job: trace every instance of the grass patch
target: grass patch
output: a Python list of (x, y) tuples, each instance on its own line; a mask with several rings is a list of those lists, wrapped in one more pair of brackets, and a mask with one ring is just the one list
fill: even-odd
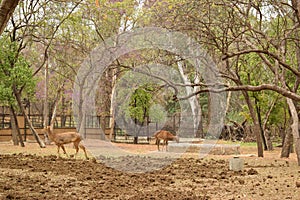
[(235, 141), (237, 142), (229, 141), (219, 140), (218, 143), (221, 144), (227, 144), (231, 145), (232, 143), (232, 145), (236, 144), (234, 145), (238, 144), (242, 147), (257, 147), (257, 143), (255, 142), (249, 142)]

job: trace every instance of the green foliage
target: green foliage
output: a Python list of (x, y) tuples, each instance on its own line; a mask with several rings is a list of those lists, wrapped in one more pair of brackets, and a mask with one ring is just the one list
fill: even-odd
[[(121, 32), (121, 28), (130, 27), (157, 26), (179, 31), (191, 36), (202, 44), (217, 61), (223, 55), (254, 48), (265, 50), (281, 57), (282, 61), (293, 68), (298, 67), (296, 51), (299, 47), (298, 41), (299, 27), (294, 25), (293, 17), (293, 10), (283, 4), (279, 6), (274, 2), (268, 2), (270, 5), (264, 7), (274, 10), (260, 20), (256, 9), (263, 9), (263, 1), (253, 1), (250, 5), (249, 16), (241, 18), (243, 10), (237, 10), (238, 1), (225, 0), (221, 3), (216, 0), (207, 1), (201, 0), (194, 1), (182, 0), (163, 0), (145, 1), (145, 5), (141, 12), (136, 13), (134, 9), (137, 4), (135, 0), (100, 0), (97, 7), (94, 0), (83, 1), (69, 16), (68, 15), (76, 2), (62, 1), (40, 1), (36, 10), (24, 7), (26, 1), (19, 3), (20, 11), (14, 19), (16, 24), (22, 24), (17, 30), (18, 38), (26, 39), (27, 60), (18, 54), (17, 43), (11, 43), (4, 39), (1, 40), (0, 63), (0, 102), (13, 102), (12, 89), (13, 84), (20, 90), (24, 85), (26, 95), (32, 94), (35, 82), (32, 78), (32, 72), (26, 60), (33, 64), (32, 68), (39, 67), (43, 60), (41, 54), (44, 50), (43, 42), (47, 43), (62, 20), (68, 17), (59, 28), (48, 51), (49, 70), (51, 74), (49, 85), (49, 99), (55, 97), (57, 86), (66, 79), (72, 80), (76, 73), (77, 68), (88, 53), (104, 39)], [(158, 86), (147, 86), (138, 87), (130, 99), (130, 103), (124, 109), (127, 117), (143, 122), (145, 116), (150, 116), (152, 120), (157, 121), (164, 118), (165, 113), (171, 114), (180, 110), (179, 103), (172, 100), (172, 93), (167, 92), (156, 99), (155, 97), (159, 92), (154, 89)], [(280, 80), (275, 80), (273, 73), (264, 62), (258, 53), (247, 53), (230, 59), (228, 69), (223, 68), (221, 72), (236, 73), (234, 78), (240, 79), (242, 85), (259, 85), (263, 83), (277, 84), (281, 86)], [(151, 62), (158, 62), (170, 65), (175, 62), (174, 55), (164, 55), (156, 50), (151, 51), (147, 50), (136, 52), (123, 56), (129, 58), (125, 61), (118, 58), (122, 65), (137, 66)], [(230, 100), (234, 101), (231, 106), (228, 118), (241, 123), (245, 118), (251, 121), (248, 108), (245, 104), (245, 98), (239, 93)], [(256, 97), (262, 116), (267, 112), (271, 102), (277, 97), (275, 92), (249, 92), (252, 102)], [(286, 102), (280, 98), (272, 110), (269, 123), (274, 124), (283, 122), (280, 116), (286, 116)], [(276, 73), (283, 75), (289, 88), (293, 88), (297, 78), (291, 71), (278, 68)], [(209, 103), (207, 94), (200, 94), (199, 99), (204, 114), (209, 113)], [(190, 66), (185, 72), (192, 83), (195, 76), (194, 68)], [(268, 54), (264, 54), (269, 63), (276, 67), (274, 58)], [(277, 49), (284, 40), (286, 42), (284, 55)], [(72, 88), (72, 81), (68, 81), (66, 88)], [(120, 94), (120, 98), (125, 97), (127, 91), (123, 90), (124, 94)], [(252, 43), (254, 47), (249, 46), (248, 43)], [(14, 26), (7, 26), (8, 30)]]
[(21, 90), (25, 91), (27, 97), (28, 97), (34, 94), (35, 81), (32, 77), (33, 72), (28, 63), (22, 56), (18, 51), (17, 47), (17, 43), (11, 42), (6, 38), (2, 37), (0, 41), (0, 45), (2, 49), (0, 52), (0, 103), (8, 105), (14, 103), (13, 90), (13, 86), (20, 92)]
[(276, 103), (276, 104), (273, 109), (270, 116), (269, 120), (269, 124), (272, 125), (282, 125), (283, 127), (284, 121), (284, 120), (288, 120), (290, 115), (288, 113), (288, 108), (284, 99), (279, 99)]
[(151, 103), (150, 101), (152, 97), (152, 94), (148, 92), (150, 88), (144, 87), (145, 88), (139, 87), (141, 88), (136, 89), (132, 96), (131, 95), (131, 99), (129, 107), (130, 116), (134, 119), (141, 123), (144, 122), (145, 118), (145, 117), (149, 116), (149, 110)]
[[(237, 122), (241, 124), (246, 118), (248, 120), (246, 121), (251, 121), (251, 116), (250, 118), (249, 112), (245, 111), (232, 111), (227, 114), (227, 119), (229, 119), (224, 123), (231, 123), (228, 120), (231, 120)], [(243, 109), (247, 109), (246, 107)]]
[[(140, 123), (143, 123), (146, 118), (150, 117), (151, 121), (159, 122), (161, 121), (165, 121), (167, 115), (177, 113), (180, 108), (180, 104), (172, 99), (173, 97), (167, 94), (161, 95), (157, 89), (157, 85), (146, 84), (146, 85), (140, 87), (135, 90), (131, 97), (129, 105), (126, 112), (127, 116), (135, 120)], [(154, 98), (158, 93), (159, 98)]]
[(151, 120), (151, 121), (156, 122), (166, 121), (167, 115), (164, 109), (164, 107), (159, 104), (155, 104), (151, 106), (149, 112), (149, 116)]
[(180, 103), (178, 101), (174, 101), (172, 96), (171, 98), (167, 99), (165, 107), (166, 108), (166, 112), (170, 115), (171, 115), (180, 111)]

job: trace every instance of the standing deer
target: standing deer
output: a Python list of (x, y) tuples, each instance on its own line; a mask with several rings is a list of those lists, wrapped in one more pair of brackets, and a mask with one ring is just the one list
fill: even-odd
[(160, 143), (160, 140), (163, 140), (163, 146), (166, 146), (166, 151), (168, 151), (167, 147), (168, 145), (168, 141), (173, 141), (175, 140), (178, 144), (179, 140), (178, 136), (174, 136), (173, 134), (168, 131), (162, 130), (157, 131), (154, 135), (155, 139), (156, 139), (156, 143), (158, 147), (158, 151), (160, 151), (159, 147)]
[(82, 137), (76, 132), (71, 132), (57, 133), (53, 133), (50, 128), (50, 126), (47, 126), (44, 130), (46, 131), (49, 137), (58, 147), (57, 151), (59, 158), (60, 156), (60, 148), (62, 148), (63, 152), (68, 156), (64, 147), (64, 143), (65, 144), (73, 143), (76, 150), (75, 158), (78, 153), (79, 149), (79, 147), (84, 151), (86, 159), (88, 159), (88, 158), (85, 147), (81, 144), (79, 143), (82, 141)]

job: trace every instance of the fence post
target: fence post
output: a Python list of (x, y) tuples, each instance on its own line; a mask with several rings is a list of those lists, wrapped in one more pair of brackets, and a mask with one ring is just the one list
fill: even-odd
[(87, 117), (85, 112), (84, 117), (84, 124), (83, 122), (84, 126), (84, 138), (86, 138), (86, 127), (87, 123), (86, 125), (87, 122), (86, 117)]
[(148, 116), (147, 119), (147, 142), (150, 142), (150, 132), (149, 127), (150, 121)]
[(114, 120), (113, 131), (113, 138), (115, 142), (116, 140), (116, 122)]
[(176, 115), (172, 115), (173, 121), (173, 129), (176, 134), (175, 128), (176, 124)]
[(27, 137), (27, 133), (26, 124), (27, 123), (25, 117), (25, 115), (23, 119), (24, 121), (24, 141), (26, 142)]

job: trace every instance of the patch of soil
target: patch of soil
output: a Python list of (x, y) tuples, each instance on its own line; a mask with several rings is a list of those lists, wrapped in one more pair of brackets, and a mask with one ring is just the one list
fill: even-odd
[[(238, 172), (229, 171), (228, 163), (228, 159), (216, 158), (209, 158), (203, 159), (188, 157), (178, 159), (161, 169), (144, 173), (132, 173), (116, 170), (105, 165), (102, 158), (99, 160), (92, 159), (88, 161), (79, 159), (78, 160), (61, 158), (51, 155), (42, 156), (19, 153), (20, 154), (6, 154), (0, 155), (0, 199), (109, 199), (128, 199), (132, 200), (139, 199), (201, 199), (300, 199), (300, 189), (295, 185), (299, 178), (300, 170), (295, 162), (289, 163), (283, 160), (271, 161), (267, 163), (256, 158), (250, 158), (245, 161), (245, 170)], [(139, 156), (129, 156), (119, 157), (113, 164), (127, 166), (146, 158), (152, 163), (159, 163), (164, 162), (166, 158), (154, 158)]]

